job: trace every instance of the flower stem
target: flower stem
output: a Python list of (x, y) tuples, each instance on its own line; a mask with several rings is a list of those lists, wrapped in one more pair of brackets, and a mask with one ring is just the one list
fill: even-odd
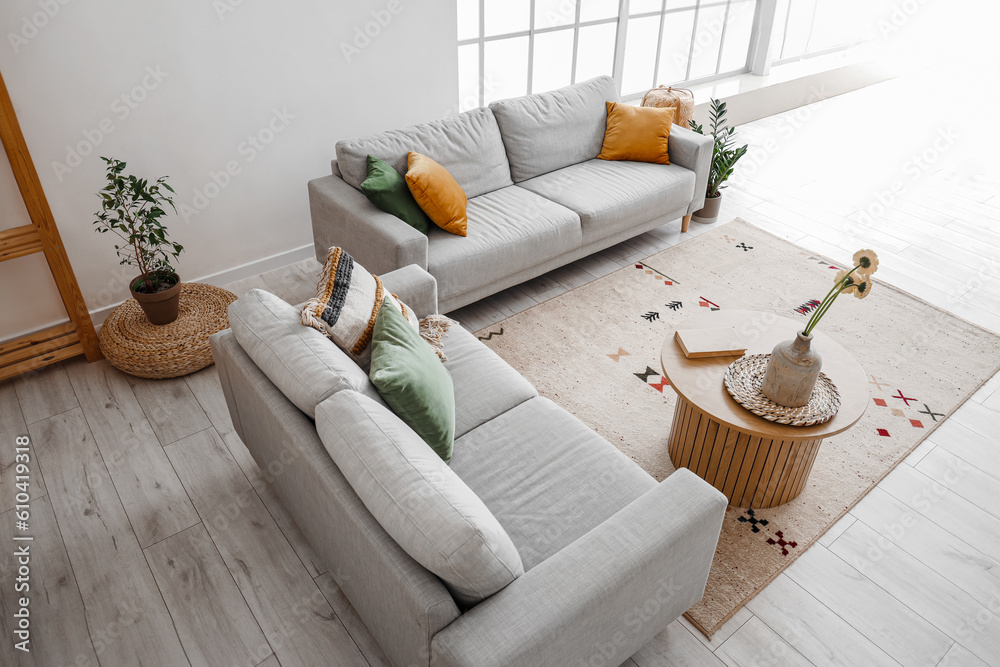
[(822, 300), (819, 307), (815, 310), (808, 321), (803, 333), (805, 335), (809, 335), (810, 331), (818, 324), (819, 318), (821, 311), (824, 311), (824, 307), (835, 298), (835, 292), (840, 293), (836, 291), (843, 287), (845, 279), (838, 281)]
[(803, 331), (803, 335), (808, 336), (816, 326), (832, 305), (835, 299), (844, 291), (849, 287), (848, 280), (854, 272), (860, 268), (860, 263), (846, 274), (843, 279), (837, 282), (824, 298), (821, 302), (819, 307), (814, 311)]
[(832, 297), (824, 301), (818, 309), (814, 313), (806, 330), (803, 331), (804, 335), (808, 336), (822, 318), (832, 306), (837, 296), (849, 288), (849, 285), (844, 284)]

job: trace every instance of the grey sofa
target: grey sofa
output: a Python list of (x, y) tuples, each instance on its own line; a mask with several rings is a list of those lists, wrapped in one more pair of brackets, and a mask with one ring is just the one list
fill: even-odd
[[(230, 306), (233, 327), (211, 337), (212, 348), (234, 427), (302, 531), (395, 666), (530, 667), (584, 665), (616, 667), (702, 597), (727, 504), (723, 495), (684, 468), (660, 483), (573, 416), (545, 398), (505, 362), (464, 329), (455, 325), (445, 339), (446, 365), (454, 382), (457, 414), (455, 451), (450, 467), (483, 502), (515, 544), (525, 571), (506, 587), (471, 608), (462, 608), (442, 581), (414, 560), (380, 525), (332, 459), (309, 413), (336, 420), (330, 409), (346, 391), (377, 396), (366, 375), (319, 332), (298, 324), (297, 309), (254, 292)], [(437, 311), (435, 279), (418, 267), (411, 266), (383, 275), (384, 285), (422, 316)], [(348, 434), (357, 414), (342, 415)]]
[[(555, 91), (494, 102), (489, 106), (433, 122), (337, 143), (332, 175), (308, 183), (316, 258), (324, 262), (329, 247), (342, 246), (370, 271), (380, 274), (414, 263), (437, 278), (441, 312), (450, 311), (682, 217), (685, 232), (692, 213), (703, 206), (712, 152), (711, 139), (675, 125), (669, 140), (670, 165), (599, 160), (606, 124), (606, 102), (620, 99), (612, 78), (601, 77)], [(426, 154), (449, 170), (468, 196), (468, 237), (457, 237), (434, 227), (427, 236), (371, 204), (358, 188), (366, 176), (366, 157), (373, 154), (405, 174), (408, 150)]]

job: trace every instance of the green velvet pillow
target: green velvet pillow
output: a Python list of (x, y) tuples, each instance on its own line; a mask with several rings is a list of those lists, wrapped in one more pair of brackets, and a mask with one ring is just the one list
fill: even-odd
[(362, 191), (376, 207), (401, 219), (422, 233), (427, 234), (432, 223), (430, 219), (417, 203), (411, 193), (404, 177), (387, 163), (368, 154), (367, 161), (367, 176), (360, 186)]
[(380, 309), (376, 318), (371, 345), (372, 349), (369, 376), (381, 396), (398, 417), (411, 428), (447, 463), (451, 460), (455, 429), (455, 399), (451, 375), (428, 344), (413, 328), (397, 308), (386, 301)]

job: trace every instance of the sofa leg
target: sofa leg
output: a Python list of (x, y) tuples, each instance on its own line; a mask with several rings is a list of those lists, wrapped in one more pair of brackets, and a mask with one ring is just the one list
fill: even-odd
[(684, 216), (683, 215), (681, 229), (682, 233), (688, 231), (689, 226), (693, 214), (689, 214)]

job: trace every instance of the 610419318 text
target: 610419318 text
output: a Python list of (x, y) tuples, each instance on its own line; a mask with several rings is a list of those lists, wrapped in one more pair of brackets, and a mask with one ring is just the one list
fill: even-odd
[(17, 436), (15, 440), (15, 472), (14, 543), (14, 560), (16, 571), (14, 580), (15, 606), (13, 629), (15, 649), (30, 653), (30, 613), (29, 609), (31, 544), (33, 537), (28, 534), (30, 529), (30, 512), (29, 501), (31, 452), (30, 447), (30, 438), (26, 436)]

